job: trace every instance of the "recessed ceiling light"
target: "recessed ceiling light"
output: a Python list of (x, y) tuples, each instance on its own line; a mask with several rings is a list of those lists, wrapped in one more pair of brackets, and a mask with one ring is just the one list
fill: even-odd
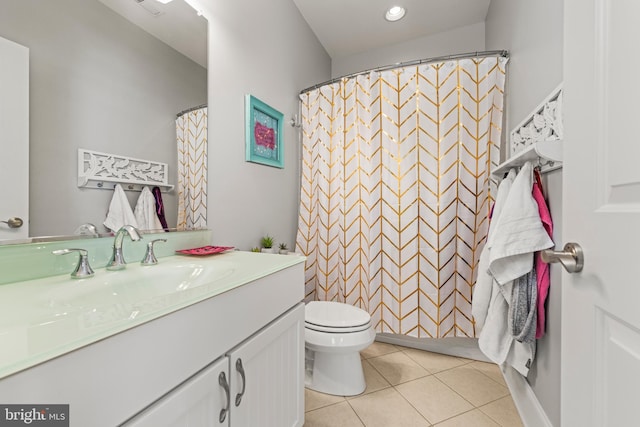
[(385, 19), (388, 21), (392, 22), (397, 21), (404, 17), (406, 12), (406, 9), (400, 6), (394, 6), (390, 8), (389, 8), (385, 14)]
[(167, 4), (171, 2), (173, 0), (156, 0), (159, 2), (163, 4)]

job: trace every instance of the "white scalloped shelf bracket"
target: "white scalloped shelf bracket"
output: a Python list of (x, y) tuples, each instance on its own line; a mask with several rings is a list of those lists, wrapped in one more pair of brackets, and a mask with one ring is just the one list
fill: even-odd
[(532, 162), (534, 166), (539, 165), (543, 172), (547, 172), (562, 168), (563, 152), (563, 141), (559, 140), (554, 140), (550, 141), (539, 141), (532, 144), (522, 151), (497, 166), (492, 172), (492, 174), (500, 177), (511, 169), (520, 167), (528, 161)]
[(168, 183), (168, 164), (113, 154), (99, 152), (83, 149), (78, 149), (78, 187), (85, 188), (107, 189), (112, 190), (116, 184), (121, 184), (125, 191), (142, 191), (143, 186), (158, 187), (164, 192), (172, 191), (175, 186)]

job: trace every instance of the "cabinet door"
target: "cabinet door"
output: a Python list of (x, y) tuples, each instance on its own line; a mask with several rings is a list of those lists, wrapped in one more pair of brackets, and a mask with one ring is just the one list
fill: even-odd
[(253, 336), (229, 353), (231, 377), (232, 427), (285, 427), (302, 426), (304, 419), (304, 305), (301, 303)]
[(223, 357), (206, 368), (153, 404), (130, 421), (124, 424), (127, 427), (206, 427), (229, 427), (229, 385), (228, 365), (229, 361), (227, 357)]

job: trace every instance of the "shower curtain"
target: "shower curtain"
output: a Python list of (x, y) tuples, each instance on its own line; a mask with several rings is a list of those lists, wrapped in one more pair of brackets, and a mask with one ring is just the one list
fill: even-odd
[(207, 107), (197, 109), (187, 112), (179, 116), (176, 121), (178, 160), (178, 207), (177, 230), (189, 230), (203, 228), (207, 226)]
[(369, 312), (377, 331), (421, 337), (475, 336), (471, 299), (479, 255), (485, 241), (495, 185), (490, 176), (490, 168), (499, 162), (506, 57), (484, 57), (408, 66), (385, 71), (375, 71), (322, 86), (301, 95), (302, 133), (301, 195), (296, 249), (307, 256), (305, 276), (306, 299), (346, 302)]

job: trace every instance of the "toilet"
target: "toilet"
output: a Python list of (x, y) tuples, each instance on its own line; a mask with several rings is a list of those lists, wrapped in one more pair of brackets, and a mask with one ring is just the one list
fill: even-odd
[(361, 309), (344, 303), (324, 301), (314, 301), (308, 303), (305, 308), (305, 386), (309, 389), (328, 394), (346, 396), (351, 396), (360, 394), (365, 390), (366, 386), (359, 352), (373, 343), (376, 334), (371, 324), (371, 318), (368, 312)]

